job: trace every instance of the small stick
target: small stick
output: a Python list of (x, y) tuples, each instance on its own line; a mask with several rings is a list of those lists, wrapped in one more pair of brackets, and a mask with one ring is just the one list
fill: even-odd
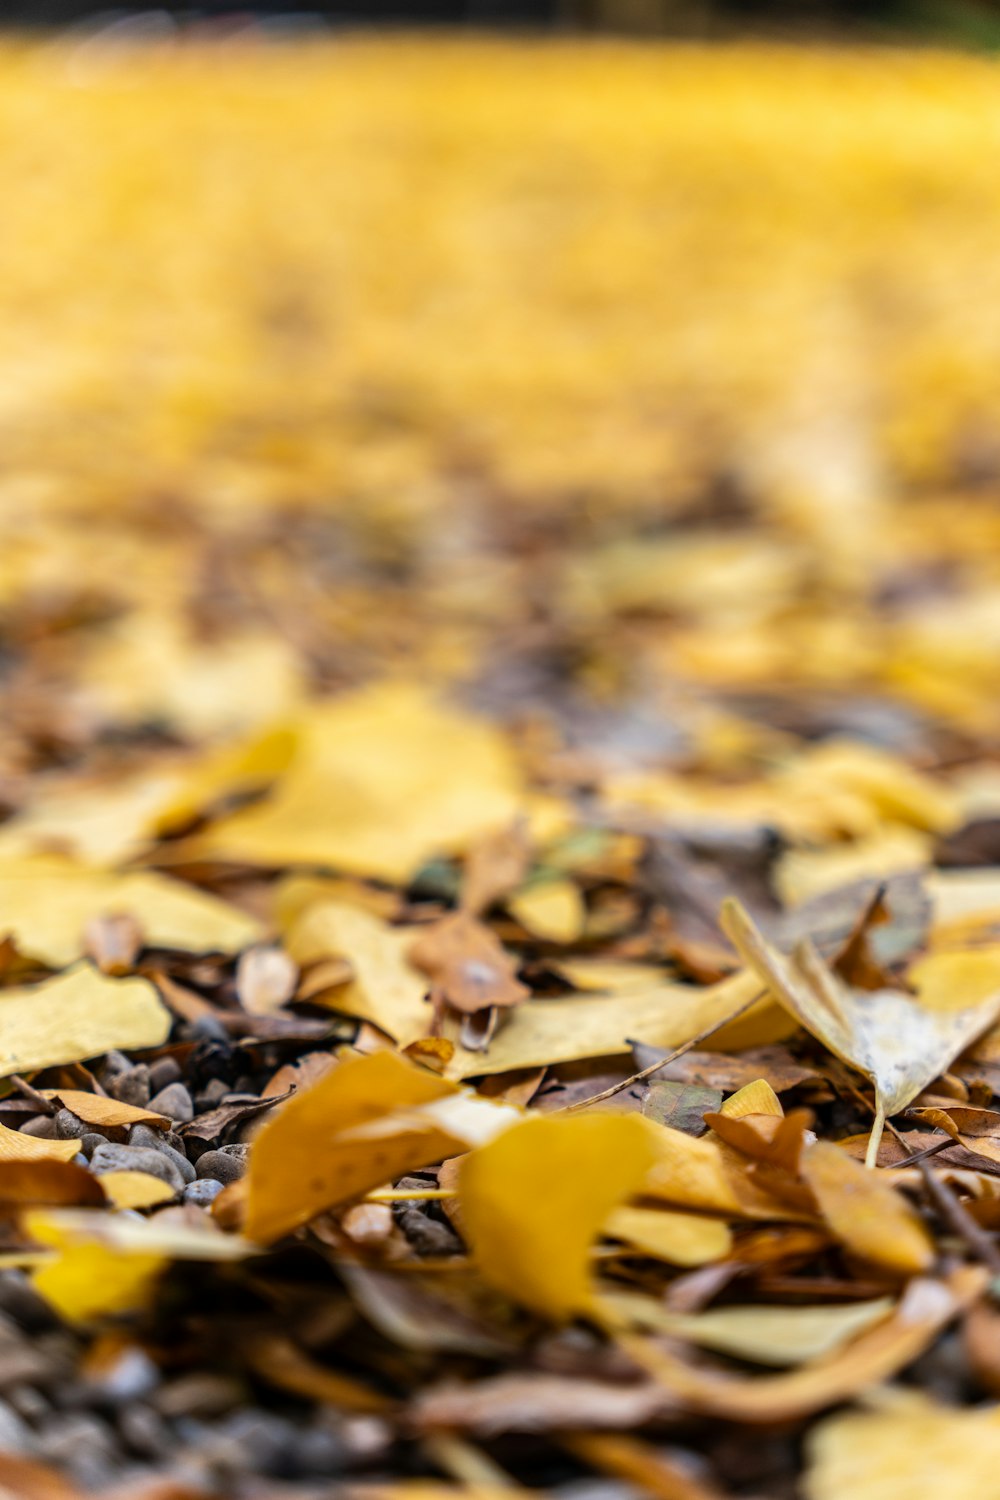
[(41, 1113), (48, 1115), (54, 1114), (56, 1108), (53, 1102), (35, 1088), (19, 1074), (9, 1074), (10, 1081), (14, 1088)]
[(570, 1113), (603, 1101), (630, 1087), (651, 1077), (661, 1069), (707, 1040), (719, 1030), (747, 1013), (759, 1000), (764, 991), (762, 986), (761, 992), (727, 1016), (717, 1021), (658, 1061), (599, 1093), (566, 1106), (553, 1113)]

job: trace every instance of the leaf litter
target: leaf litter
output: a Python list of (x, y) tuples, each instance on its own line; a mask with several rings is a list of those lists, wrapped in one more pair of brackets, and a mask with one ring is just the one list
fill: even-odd
[(254, 1500), (532, 1494), (795, 1500), (993, 1493), (998, 1446), (997, 1267), (1000, 1256), (1000, 718), (997, 702), (1000, 465), (982, 414), (996, 408), (1000, 327), (987, 299), (967, 313), (1000, 194), (975, 164), (998, 119), (993, 62), (900, 52), (891, 71), (843, 50), (536, 47), (353, 40), (333, 48), (185, 40), (148, 47), (70, 39), (0, 48), (6, 234), (0, 246), (5, 500), (0, 513), (0, 1469), (17, 1500), (102, 1493)]

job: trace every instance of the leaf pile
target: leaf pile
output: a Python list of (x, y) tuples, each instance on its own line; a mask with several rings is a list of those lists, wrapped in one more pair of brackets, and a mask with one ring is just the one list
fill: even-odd
[(1000, 713), (997, 702), (1000, 462), (993, 432), (1000, 335), (985, 243), (1000, 217), (996, 178), (980, 147), (997, 127), (996, 64), (976, 59), (726, 47), (713, 52), (411, 41), (266, 46), (254, 35), (137, 45), (128, 29), (1, 48), (0, 421), (0, 1478), (15, 1500), (368, 1498), (595, 1493), (610, 1500), (916, 1500), (992, 1492), (1000, 1439)]

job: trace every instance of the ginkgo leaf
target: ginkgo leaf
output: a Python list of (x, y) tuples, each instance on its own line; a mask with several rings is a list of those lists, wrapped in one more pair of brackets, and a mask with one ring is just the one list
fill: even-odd
[(346, 1014), (371, 1021), (403, 1047), (427, 1035), (433, 1017), (426, 999), (427, 981), (406, 957), (413, 940), (412, 929), (396, 929), (365, 911), (342, 902), (324, 900), (308, 907), (293, 925), (285, 942), (290, 957), (299, 965), (311, 965), (334, 957), (348, 960), (354, 977), (347, 983), (312, 997)]
[(152, 985), (143, 978), (113, 979), (84, 963), (39, 984), (0, 991), (0, 1076), (89, 1058), (112, 1049), (155, 1047), (167, 1040), (172, 1020)]
[(324, 1210), (358, 1196), (406, 1172), (456, 1154), (509, 1127), (521, 1117), (515, 1108), (477, 1097), (391, 1051), (345, 1059), (311, 1087), (292, 1097), (255, 1137), (247, 1183), (246, 1232), (252, 1240), (268, 1243), (304, 1224)]
[(821, 1214), (834, 1235), (855, 1254), (896, 1274), (911, 1275), (927, 1270), (933, 1263), (935, 1251), (932, 1239), (915, 1209), (884, 1175), (870, 1172), (833, 1142), (817, 1141), (802, 1152), (800, 1173), (815, 1198)]
[[(843, 983), (808, 942), (799, 943), (790, 957), (771, 944), (737, 903), (727, 902), (722, 917), (724, 928), (743, 958), (794, 1016), (838, 1057), (870, 1078), (875, 1088), (877, 1112), (865, 1164), (874, 1166), (886, 1116), (903, 1109), (1000, 1015), (1000, 948), (977, 954), (934, 954), (911, 966), (908, 977), (917, 991), (894, 990), (858, 991)], [(950, 1008), (942, 1004), (942, 994), (950, 997)]]
[[(503, 1016), (486, 1052), (475, 1052), (458, 1046), (447, 1070), (450, 1077), (463, 1078), (592, 1057), (629, 1054), (633, 1040), (664, 1047), (677, 1047), (715, 1024), (720, 1029), (762, 991), (757, 975), (745, 972), (705, 988), (663, 982), (649, 989), (558, 1001), (527, 1001)], [(749, 1009), (738, 1024), (760, 1022), (762, 1040), (772, 1040), (771, 1018), (775, 1007), (763, 999), (759, 1008)]]
[(579, 940), (586, 922), (586, 908), (579, 887), (569, 879), (538, 881), (525, 887), (507, 900), (507, 909), (528, 932), (546, 941), (568, 945)]
[(161, 1179), (144, 1172), (131, 1170), (121, 1170), (101, 1174), (100, 1184), (110, 1202), (118, 1209), (143, 1209), (171, 1201), (176, 1195), (174, 1189)]
[(462, 1160), (459, 1172), (459, 1195), (463, 1226), (483, 1277), (513, 1300), (552, 1320), (563, 1321), (592, 1307), (593, 1293), (589, 1269), (589, 1248), (614, 1208), (640, 1188), (656, 1156), (644, 1123), (636, 1115), (598, 1114), (528, 1118)]
[(891, 1296), (845, 1304), (727, 1306), (689, 1315), (671, 1312), (663, 1303), (640, 1293), (606, 1293), (602, 1301), (632, 1320), (634, 1326), (686, 1340), (712, 1350), (762, 1365), (791, 1366), (831, 1355), (861, 1333), (890, 1315), (895, 1304)]
[(945, 1494), (988, 1497), (996, 1490), (1000, 1458), (1000, 1407), (993, 1403), (970, 1408), (944, 1405), (917, 1391), (894, 1389), (876, 1397), (876, 1410), (851, 1410), (826, 1418), (807, 1435), (802, 1494), (809, 1500), (935, 1500)]
[(71, 1162), (79, 1153), (79, 1142), (75, 1140), (56, 1140), (35, 1137), (0, 1124), (0, 1162), (41, 1161)]
[(13, 937), (22, 953), (59, 969), (83, 956), (86, 924), (109, 913), (124, 912), (136, 919), (147, 945), (198, 951), (235, 952), (260, 936), (260, 923), (222, 900), (159, 874), (137, 871), (118, 875), (48, 855), (0, 862), (0, 930)]
[(605, 1233), (651, 1256), (679, 1266), (695, 1266), (722, 1259), (732, 1249), (732, 1235), (725, 1221), (705, 1215), (683, 1213), (664, 1209), (628, 1205), (615, 1208), (604, 1225)]
[(432, 854), (460, 851), (475, 839), (508, 824), (527, 806), (520, 776), (507, 739), (488, 723), (444, 705), (409, 684), (388, 682), (311, 708), (301, 721), (300, 740), (293, 761), (265, 801), (222, 820), (196, 841), (198, 852), (264, 865), (314, 864), (404, 881)]
[(55, 1102), (57, 1107), (64, 1107), (86, 1123), (99, 1128), (127, 1128), (138, 1123), (166, 1129), (172, 1123), (167, 1116), (105, 1096), (83, 1090), (69, 1089), (45, 1089), (39, 1091), (45, 1098)]

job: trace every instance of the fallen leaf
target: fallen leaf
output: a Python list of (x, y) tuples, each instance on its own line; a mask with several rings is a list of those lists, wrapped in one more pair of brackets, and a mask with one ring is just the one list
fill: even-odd
[(430, 979), (434, 1003), (447, 1006), (466, 1015), (493, 1008), (506, 1009), (521, 1004), (531, 992), (516, 979), (517, 963), (505, 950), (491, 929), (467, 912), (459, 911), (449, 914), (419, 933), (408, 949), (409, 961)]
[(642, 1368), (662, 1385), (663, 1390), (689, 1411), (743, 1422), (768, 1424), (795, 1420), (850, 1398), (899, 1372), (916, 1358), (967, 1302), (979, 1294), (985, 1277), (978, 1269), (967, 1268), (948, 1282), (926, 1279), (912, 1280), (894, 1311), (835, 1353), (785, 1374), (747, 1377), (712, 1368), (693, 1366), (667, 1348), (632, 1335), (619, 1335), (619, 1341)]
[(126, 1049), (158, 1046), (166, 1040), (172, 1021), (150, 982), (140, 978), (117, 979), (103, 976), (88, 964), (81, 964), (39, 984), (0, 991), (0, 1076), (86, 1059), (115, 1048)]
[(655, 1299), (634, 1292), (607, 1293), (603, 1301), (645, 1331), (665, 1334), (751, 1363), (780, 1367), (798, 1365), (832, 1356), (857, 1336), (891, 1315), (895, 1304), (891, 1297), (843, 1304), (778, 1306), (762, 1304), (723, 1307), (688, 1315), (672, 1312)]
[(665, 1081), (655, 1077), (650, 1082), (641, 1106), (642, 1115), (659, 1123), (693, 1136), (703, 1135), (707, 1129), (705, 1114), (719, 1109), (722, 1104), (722, 1091), (695, 1084)]
[(732, 1234), (723, 1221), (703, 1215), (680, 1213), (665, 1209), (625, 1206), (614, 1209), (604, 1224), (605, 1233), (649, 1255), (673, 1265), (689, 1267), (720, 1260), (732, 1250)]
[(841, 982), (807, 941), (799, 945), (790, 958), (767, 941), (739, 906), (727, 905), (723, 923), (744, 959), (797, 1019), (846, 1063), (867, 1075), (875, 1085), (877, 1113), (869, 1148), (868, 1165), (875, 1163), (885, 1117), (903, 1109), (1000, 1015), (1000, 954), (934, 954), (912, 965), (907, 976), (916, 989), (915, 995), (903, 990), (856, 991)]
[(332, 958), (345, 958), (350, 963), (353, 979), (322, 997), (329, 1006), (377, 1025), (403, 1047), (426, 1035), (432, 1022), (431, 1009), (426, 1000), (427, 982), (408, 959), (413, 931), (393, 928), (361, 909), (338, 902), (323, 901), (306, 909), (287, 935), (287, 951), (294, 962), (304, 966)]
[(120, 1170), (101, 1174), (100, 1184), (113, 1206), (118, 1209), (145, 1209), (175, 1199), (176, 1193), (165, 1181), (140, 1171)]
[(521, 780), (506, 739), (489, 724), (448, 707), (410, 685), (387, 683), (311, 708), (301, 721), (295, 757), (271, 794), (261, 803), (221, 820), (196, 841), (198, 854), (264, 865), (318, 865), (393, 880), (406, 880), (432, 854), (460, 852), (478, 838), (509, 823), (525, 805)]
[(529, 933), (543, 941), (566, 945), (577, 942), (583, 933), (586, 922), (586, 908), (579, 887), (571, 880), (548, 880), (535, 883), (525, 887), (507, 900), (507, 910)]
[(592, 1308), (593, 1294), (589, 1271), (589, 1248), (614, 1207), (639, 1189), (654, 1161), (654, 1151), (642, 1122), (632, 1115), (597, 1114), (568, 1117), (528, 1118), (464, 1158), (459, 1170), (459, 1195), (464, 1229), (483, 1277), (512, 1299), (557, 1322)]
[(34, 1137), (0, 1124), (0, 1163), (11, 1162), (70, 1162), (79, 1152), (79, 1143), (75, 1140), (52, 1140)]
[(255, 1139), (248, 1176), (246, 1234), (255, 1241), (270, 1242), (308, 1222), (325, 1209), (346, 1202), (405, 1172), (463, 1151), (483, 1133), (506, 1128), (519, 1114), (510, 1107), (480, 1100), (390, 1051), (342, 1060), (333, 1071), (289, 1100), (276, 1118), (270, 1119)]
[(101, 1128), (128, 1128), (139, 1122), (157, 1128), (168, 1129), (171, 1125), (170, 1118), (153, 1111), (125, 1103), (116, 1099), (82, 1090), (49, 1088), (38, 1091), (58, 1108), (63, 1107), (69, 1110), (85, 1123)]
[(940, 1500), (944, 1486), (951, 1494), (988, 1497), (995, 1489), (1000, 1456), (1000, 1409), (995, 1404), (971, 1409), (943, 1405), (916, 1391), (893, 1391), (879, 1397), (875, 1411), (849, 1411), (827, 1418), (807, 1436), (803, 1495), (810, 1500), (929, 1500)]
[(276, 947), (255, 946), (247, 949), (241, 954), (237, 967), (236, 980), (237, 994), (242, 1008), (252, 1014), (273, 1013), (280, 1010), (294, 994), (298, 978), (298, 968), (289, 954)]
[(29, 1157), (22, 1160), (8, 1158), (0, 1162), (0, 1212), (6, 1214), (26, 1206), (101, 1206), (105, 1201), (104, 1184), (83, 1167), (77, 1165), (70, 1159)]
[(531, 846), (524, 818), (518, 818), (510, 825), (474, 843), (468, 852), (463, 873), (461, 907), (474, 915), (481, 915), (497, 902), (521, 885), (530, 866)]
[(409, 1406), (408, 1415), (416, 1431), (454, 1430), (469, 1431), (485, 1437), (507, 1432), (549, 1432), (583, 1427), (589, 1430), (630, 1429), (675, 1415), (679, 1405), (667, 1390), (648, 1379), (629, 1383), (534, 1373), (513, 1373), (475, 1382), (443, 1385), (421, 1392)]
[(0, 909), (3, 929), (12, 935), (22, 953), (60, 970), (83, 956), (88, 925), (101, 916), (122, 912), (139, 922), (146, 945), (200, 952), (235, 952), (258, 938), (261, 925), (225, 902), (160, 874), (140, 872), (117, 875), (49, 855), (0, 862)]
[(801, 1157), (801, 1175), (815, 1198), (820, 1212), (833, 1234), (856, 1255), (897, 1275), (915, 1275), (927, 1270), (934, 1261), (934, 1243), (919, 1216), (902, 1194), (881, 1175), (863, 1166), (830, 1141), (818, 1141), (806, 1148)]
[[(762, 989), (757, 976), (744, 973), (706, 988), (664, 983), (653, 989), (610, 996), (524, 1002), (503, 1018), (485, 1054), (458, 1048), (447, 1070), (450, 1077), (461, 1078), (589, 1058), (627, 1054), (635, 1037), (652, 1044), (674, 1048), (717, 1022), (720, 1029)], [(771, 1007), (763, 1001), (759, 1012), (763, 1021)]]

